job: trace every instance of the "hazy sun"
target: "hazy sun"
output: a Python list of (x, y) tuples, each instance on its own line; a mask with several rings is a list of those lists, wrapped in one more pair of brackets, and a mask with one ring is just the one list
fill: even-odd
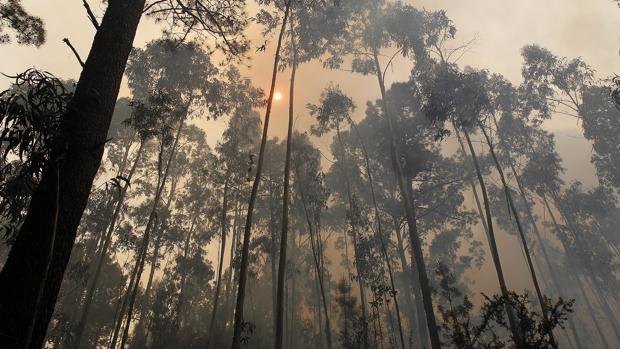
[(273, 97), (274, 101), (278, 101), (282, 100), (282, 96), (283, 97), (281, 92), (277, 91), (275, 92)]

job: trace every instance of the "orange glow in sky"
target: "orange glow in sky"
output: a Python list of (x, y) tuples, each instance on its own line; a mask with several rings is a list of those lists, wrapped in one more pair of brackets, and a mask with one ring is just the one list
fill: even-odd
[(282, 100), (283, 97), (281, 92), (277, 91), (275, 92), (273, 97), (274, 101), (278, 101)]

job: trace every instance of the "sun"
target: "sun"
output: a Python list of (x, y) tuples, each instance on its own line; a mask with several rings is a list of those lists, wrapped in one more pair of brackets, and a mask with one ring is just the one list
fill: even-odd
[(283, 96), (281, 92), (277, 91), (275, 92), (273, 97), (274, 101), (278, 101), (282, 100)]

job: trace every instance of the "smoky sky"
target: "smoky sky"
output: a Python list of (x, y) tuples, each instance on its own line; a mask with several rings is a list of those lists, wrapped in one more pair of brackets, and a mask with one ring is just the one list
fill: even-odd
[[(598, 78), (620, 73), (620, 10), (612, 0), (410, 0), (411, 4), (430, 10), (444, 9), (453, 21), (458, 31), (454, 46), (472, 41), (467, 51), (459, 61), (459, 65), (486, 69), (503, 75), (516, 84), (520, 83), (522, 62), (520, 51), (522, 46), (532, 43), (546, 47), (559, 56), (581, 57), (595, 68)], [(23, 4), (28, 11), (44, 20), (47, 33), (47, 43), (39, 48), (13, 44), (0, 46), (0, 72), (10, 75), (32, 67), (48, 71), (63, 79), (79, 78), (80, 66), (62, 40), (68, 37), (85, 60), (95, 31), (88, 19), (80, 1), (38, 0), (24, 0)], [(353, 97), (357, 105), (356, 118), (362, 118), (367, 101), (376, 99), (380, 93), (373, 77), (365, 77), (342, 71), (323, 70), (319, 62), (300, 65), (297, 77), (298, 85), (295, 100), (296, 130), (307, 131), (311, 121), (305, 108), (306, 103), (317, 101), (322, 90), (331, 83), (339, 86)], [(577, 179), (588, 185), (596, 184), (594, 171), (590, 163), (591, 144), (583, 138), (579, 123), (573, 118), (557, 115), (543, 126), (556, 135), (557, 146), (566, 170), (566, 181)], [(268, 90), (272, 67), (275, 37), (271, 39), (265, 53), (256, 53), (251, 49), (251, 59), (243, 64), (242, 72), (258, 86)], [(276, 89), (283, 93), (283, 99), (274, 105), (270, 135), (282, 138), (285, 134), (288, 103), (288, 89), (289, 71), (282, 71), (279, 76)], [(149, 19), (143, 18), (133, 46), (142, 46), (147, 42), (160, 36), (161, 28)], [(386, 73), (387, 83), (407, 80), (412, 64), (404, 59), (397, 59)], [(225, 119), (215, 121), (195, 121), (207, 131), (209, 143), (214, 146), (225, 126)], [(510, 237), (504, 237), (498, 242), (507, 260), (521, 260), (521, 250), (513, 248), (503, 248), (514, 244)], [(255, 46), (261, 45), (263, 40), (258, 27), (249, 27), (248, 34)], [(322, 139), (313, 139), (316, 145), (326, 153), (331, 139), (326, 137)], [(495, 281), (472, 277), (479, 280), (477, 289), (492, 288)], [(90, 1), (94, 10), (99, 17), (105, 9), (105, 3)], [(5, 88), (11, 80), (1, 76), (0, 83)], [(121, 96), (130, 95), (125, 83), (120, 92)], [(489, 265), (479, 273), (493, 275)], [(527, 286), (526, 282), (514, 281), (518, 288)], [(250, 5), (250, 14), (256, 5)], [(524, 264), (522, 275), (526, 275)]]

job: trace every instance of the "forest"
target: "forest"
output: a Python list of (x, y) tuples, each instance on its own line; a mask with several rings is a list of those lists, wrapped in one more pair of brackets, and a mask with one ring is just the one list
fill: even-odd
[(493, 0), (85, 0), (54, 1), (0, 0), (0, 348), (211, 349), (221, 348), (328, 349), (553, 349), (620, 348), (620, 75), (620, 2), (616, 0), (513, 1)]

